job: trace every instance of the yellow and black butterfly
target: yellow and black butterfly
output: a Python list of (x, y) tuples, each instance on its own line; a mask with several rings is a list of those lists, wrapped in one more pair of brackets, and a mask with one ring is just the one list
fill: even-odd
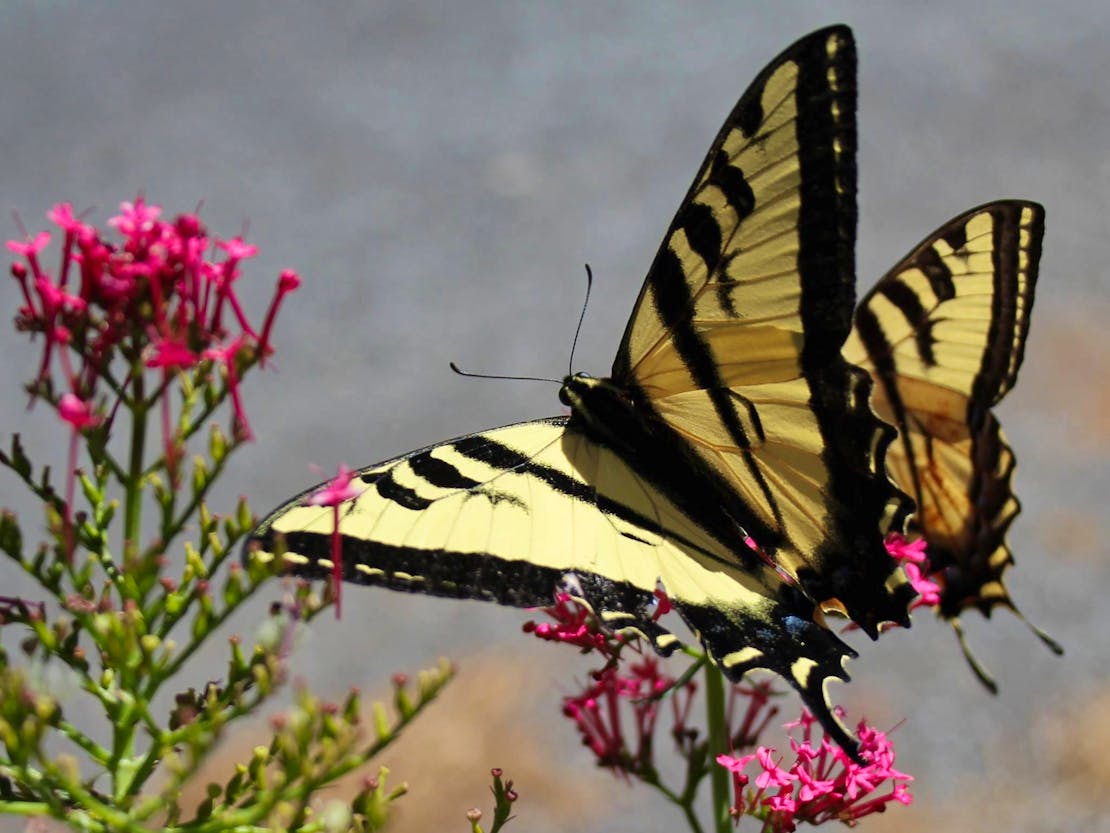
[[(870, 411), (870, 376), (840, 356), (853, 315), (856, 206), (855, 48), (849, 28), (836, 26), (813, 33), (787, 49), (760, 73), (727, 118), (674, 219), (646, 278), (608, 379), (570, 375), (559, 393), (572, 415), (517, 424), (437, 444), (364, 469), (355, 478), (363, 493), (339, 507), (343, 579), (401, 590), (527, 607), (549, 605), (560, 587), (585, 600), (610, 628), (642, 631), (665, 653), (678, 641), (651, 618), (656, 589), (660, 586), (730, 680), (759, 667), (784, 676), (842, 746), (855, 745), (830, 708), (825, 689), (829, 678), (848, 679), (842, 665), (855, 651), (814, 620), (815, 608), (844, 612), (874, 638), (884, 621), (908, 624), (907, 605), (915, 592), (882, 546), (885, 532), (901, 526), (911, 503), (886, 477), (884, 453), (895, 433)], [(310, 490), (271, 513), (254, 532), (249, 547), (261, 559), (280, 553), (296, 574), (324, 577), (331, 568), (332, 512), (303, 504)]]
[[(910, 526), (926, 540), (931, 568), (943, 570), (938, 615), (951, 623), (972, 669), (993, 692), (996, 684), (968, 650), (958, 618), (963, 610), (977, 607), (986, 617), (998, 606), (1019, 614), (1003, 582), (1003, 572), (1014, 562), (1005, 534), (1021, 507), (1010, 486), (1015, 458), (991, 410), (1013, 386), (1022, 361), (1035, 292), (1044, 226), (1044, 208), (1033, 202), (1008, 200), (990, 203), (968, 211), (944, 224), (885, 275), (859, 304), (844, 356), (871, 371), (876, 381), (872, 402), (878, 414), (898, 429), (899, 437), (887, 452), (887, 469), (897, 485), (913, 497), (917, 506)], [(1063, 649), (1036, 627), (1031, 628), (1056, 653)]]

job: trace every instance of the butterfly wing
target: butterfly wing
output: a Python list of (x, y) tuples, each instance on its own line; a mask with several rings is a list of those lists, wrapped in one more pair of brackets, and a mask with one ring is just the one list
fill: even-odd
[[(945, 570), (939, 614), (957, 627), (960, 612), (973, 606), (988, 616), (996, 606), (1016, 610), (1002, 577), (1014, 560), (1005, 534), (1021, 507), (1011, 487), (1015, 456), (991, 410), (1014, 385), (1023, 357), (1034, 298), (1043, 231), (1044, 211), (1037, 203), (1010, 200), (991, 203), (963, 213), (938, 229), (881, 279), (860, 304), (846, 355), (869, 369), (877, 381), (873, 402), (878, 414), (898, 428), (899, 438), (888, 453), (888, 467), (893, 479), (917, 501), (913, 524), (926, 540), (931, 565)], [(969, 656), (981, 677), (986, 675)], [(1059, 647), (1040, 634), (1057, 651)]]
[(914, 593), (881, 544), (886, 530), (899, 527), (910, 505), (885, 476), (884, 451), (894, 434), (869, 411), (869, 376), (841, 358), (841, 346), (849, 333), (854, 302), (856, 95), (854, 46), (850, 30), (838, 25), (805, 37), (777, 57), (751, 85), (725, 123), (676, 216), (651, 267), (615, 360), (613, 377), (674, 442), (686, 445), (737, 522), (816, 602), (843, 610), (873, 636), (882, 621), (908, 622), (905, 606)]
[[(651, 617), (655, 590), (662, 583), (673, 604), (731, 679), (757, 667), (772, 670), (793, 685), (830, 733), (849, 750), (855, 744), (833, 713), (825, 692), (829, 678), (847, 679), (842, 664), (855, 653), (832, 633), (810, 621), (811, 605), (767, 566), (753, 569), (739, 565), (734, 554), (677, 507), (668, 494), (640, 476), (623, 458), (561, 417), (509, 426), (436, 445), (360, 471), (354, 481), (363, 491), (338, 507), (344, 580), (439, 596), (480, 599), (520, 607), (550, 605), (561, 587), (584, 599), (612, 629), (634, 629), (650, 637), (661, 652), (674, 648), (678, 640)], [(324, 578), (331, 572), (333, 510), (304, 504), (310, 490), (271, 513), (252, 534), (253, 558), (279, 557), (297, 574)]]

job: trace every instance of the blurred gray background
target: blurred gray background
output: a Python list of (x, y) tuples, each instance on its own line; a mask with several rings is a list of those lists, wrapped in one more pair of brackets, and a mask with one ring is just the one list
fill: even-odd
[[(1016, 484), (1026, 509), (1010, 533), (1018, 561), (1008, 584), (1026, 614), (1065, 644), (1067, 656), (1054, 658), (1012, 616), (966, 617), (970, 641), (1003, 686), (994, 700), (972, 679), (947, 628), (927, 618), (864, 649), (841, 698), (851, 715), (898, 728), (899, 767), (916, 775), (916, 804), (866, 822), (870, 829), (1110, 830), (1108, 629), (1105, 497), (1110, 486), (1107, 236), (1110, 205), (1110, 15), (1099, 2), (729, 3), (261, 2), (41, 2), (0, 4), (0, 204), (36, 231), (53, 201), (69, 200), (102, 222), (139, 191), (172, 214), (198, 205), (211, 230), (229, 237), (245, 227), (261, 250), (238, 287), (259, 317), (280, 269), (294, 266), (305, 280), (279, 319), (275, 367), (250, 379), (245, 398), (258, 441), (240, 455), (213, 502), (218, 510), (245, 493), (259, 513), (321, 478), (309, 466), (362, 465), (454, 435), (559, 411), (555, 385), (461, 379), (448, 371), (448, 360), (484, 373), (563, 375), (589, 263), (597, 277), (574, 368), (605, 374), (648, 264), (720, 121), (761, 66), (797, 37), (836, 20), (855, 28), (860, 56), (859, 269), (861, 291), (943, 220), (988, 199), (1025, 196), (1045, 203), (1048, 226), (1034, 321), (1021, 382), (998, 412), (1020, 460)], [(410, 781), (408, 829), (420, 829), (420, 806), (437, 805), (459, 830), (464, 807), (486, 801), (485, 772), (496, 764), (515, 776), (522, 797), (514, 830), (677, 830), (681, 817), (655, 796), (597, 772), (559, 716), (559, 700), (586, 666), (520, 635), (521, 611), (348, 588), (343, 621), (320, 621), (293, 660), (295, 671), (321, 692), (338, 695), (354, 684), (376, 691), (394, 670), (414, 671), (444, 653), (459, 661), (472, 699), (440, 704), (442, 727), (421, 744), (446, 770), (419, 757), (389, 761), (397, 779)], [(20, 431), (33, 452), (62, 465), (62, 432), (42, 408), (28, 413), (17, 385), (33, 374), (36, 351), (8, 328), (0, 331), (3, 434)], [(20, 509), (28, 532), (39, 522), (11, 476), (2, 475), (0, 503)], [(220, 673), (224, 648), (216, 644), (183, 683), (198, 684)], [(488, 752), (482, 744), (507, 733), (512, 722), (527, 740)], [(263, 604), (236, 619), (234, 630), (252, 634)], [(3, 592), (27, 588), (5, 567)], [(18, 293), (9, 284), (4, 307), (13, 315)]]

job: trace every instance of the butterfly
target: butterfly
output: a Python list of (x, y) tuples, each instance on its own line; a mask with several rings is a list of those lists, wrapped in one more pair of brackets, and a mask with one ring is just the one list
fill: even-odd
[[(867, 368), (876, 380), (872, 403), (881, 417), (898, 429), (898, 439), (887, 452), (887, 468), (896, 484), (912, 496), (917, 506), (910, 528), (925, 539), (931, 568), (943, 571), (938, 615), (952, 624), (971, 668), (988, 688), (995, 692), (996, 684), (968, 648), (958, 617), (966, 608), (977, 608), (987, 617), (998, 606), (1020, 615), (1003, 581), (1003, 572), (1014, 562), (1005, 534), (1021, 507), (1011, 487), (1015, 456), (991, 410), (1014, 385), (1023, 357), (1035, 292), (1044, 227), (1044, 209), (1037, 203), (1006, 199), (971, 209), (942, 225), (885, 275), (859, 304), (853, 330), (843, 351), (848, 360)], [(1063, 649), (1044, 632), (1029, 625), (1051, 650), (1061, 654)]]
[[(856, 63), (853, 36), (845, 25), (814, 32), (786, 49), (758, 75), (725, 121), (666, 234), (638, 297), (608, 378), (568, 375), (559, 394), (571, 415), (520, 423), (439, 443), (363, 469), (352, 482), (362, 493), (339, 506), (342, 579), (393, 589), (526, 607), (550, 605), (561, 589), (587, 602), (607, 628), (643, 633), (665, 654), (679, 642), (653, 615), (660, 588), (726, 675), (735, 682), (752, 669), (770, 669), (794, 687), (834, 740), (853, 751), (857, 744), (833, 712), (826, 689), (830, 679), (848, 680), (843, 664), (856, 652), (816, 619), (828, 612), (844, 613), (873, 638), (885, 621), (906, 625), (913, 588), (882, 546), (886, 531), (900, 529), (912, 503), (886, 476), (885, 451), (895, 432), (871, 412), (869, 374), (841, 357), (853, 316), (856, 207)], [(295, 574), (322, 577), (331, 572), (332, 511), (304, 504), (312, 489), (286, 502), (262, 521), (248, 543), (250, 558), (280, 558)]]

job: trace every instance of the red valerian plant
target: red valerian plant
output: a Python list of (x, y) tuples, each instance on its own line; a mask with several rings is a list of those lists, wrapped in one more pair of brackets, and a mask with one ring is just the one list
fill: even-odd
[[(0, 459), (46, 510), (46, 541), (27, 543), (15, 513), (0, 510), (0, 549), (40, 597), (0, 596), (0, 814), (53, 819), (87, 833), (244, 830), (378, 830), (404, 788), (386, 788), (384, 770), (345, 801), (332, 792), (327, 806), (318, 806), (322, 791), (379, 753), (435, 697), (454, 673), (449, 664), (394, 683), (393, 709), (375, 702), (368, 721), (356, 691), (340, 703), (326, 703), (303, 690), (286, 714), (272, 719), (273, 736), (237, 765), (226, 784), (205, 784), (203, 799), (184, 801), (185, 783), (196, 776), (230, 724), (259, 710), (284, 682), (292, 632), (327, 607), (309, 583), (286, 583), (284, 602), (275, 603), (252, 651), (232, 635), (224, 673), (167, 693), (167, 683), (189, 673), (188, 662), (272, 576), (262, 564), (238, 565), (237, 546), (255, 524), (245, 499), (223, 515), (208, 508), (209, 491), (233, 452), (252, 437), (240, 389), (243, 378), (270, 355), (277, 309), (301, 281), (293, 271), (281, 272), (260, 328), (254, 324), (236, 293), (244, 262), (257, 251), (239, 237), (211, 236), (194, 213), (163, 220), (160, 208), (140, 198), (124, 203), (103, 231), (82, 219), (64, 202), (47, 213), (61, 235), (60, 257), (47, 258), (51, 232), (28, 234), (6, 246), (18, 258), (9, 269), (21, 296), (14, 323), (42, 347), (28, 390), (32, 403), (52, 409), (70, 438), (63, 496), (50, 483), (49, 467), (34, 464), (16, 435)], [(493, 831), (507, 820), (511, 789), (494, 780), (500, 790)], [(224, 404), (230, 405), (230, 436), (210, 421)], [(89, 732), (80, 724), (92, 711), (96, 729)], [(17, 630), (20, 655), (7, 654)], [(59, 696), (58, 675), (64, 676), (68, 697)], [(69, 706), (76, 691), (84, 708)], [(195, 442), (207, 427), (207, 445)]]
[[(780, 696), (769, 677), (757, 677), (729, 687), (726, 697), (722, 675), (702, 653), (688, 647), (683, 650), (697, 662), (678, 677), (634, 635), (607, 631), (586, 603), (562, 593), (546, 612), (552, 622), (527, 622), (523, 629), (546, 641), (576, 646), (584, 653), (597, 653), (604, 661), (578, 693), (564, 697), (563, 714), (572, 721), (597, 763), (625, 780), (638, 780), (656, 789), (681, 809), (692, 832), (704, 831), (696, 806), (697, 787), (707, 778), (711, 781), (714, 811), (713, 830), (723, 832), (744, 817), (759, 819), (764, 833), (787, 833), (803, 822), (814, 825), (835, 821), (851, 824), (894, 803), (909, 804), (912, 798), (907, 785), (912, 778), (894, 768), (894, 749), (887, 735), (861, 720), (857, 728), (862, 764), (852, 760), (837, 744), (815, 734), (816, 719), (804, 710), (800, 719), (784, 725), (793, 758), (788, 764), (775, 748), (760, 743), (780, 709), (774, 702)], [(937, 587), (925, 575), (924, 543), (890, 535), (886, 549), (904, 567), (922, 598), (914, 607), (937, 604)], [(687, 768), (681, 786), (666, 785), (656, 765), (662, 719), (669, 715), (671, 741)], [(707, 718), (704, 730), (690, 718), (699, 694), (704, 692)], [(656, 619), (672, 609), (665, 593), (657, 592)], [(705, 676), (702, 683), (695, 681), (698, 670)]]

